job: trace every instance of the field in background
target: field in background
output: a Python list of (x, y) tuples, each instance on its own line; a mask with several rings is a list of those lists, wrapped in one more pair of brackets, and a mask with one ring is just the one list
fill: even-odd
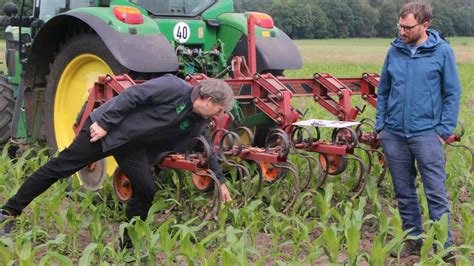
[[(153, 208), (156, 213), (148, 222), (125, 223), (123, 209), (114, 196), (110, 178), (99, 192), (81, 191), (77, 181), (58, 183), (32, 203), (18, 219), (16, 232), (12, 237), (0, 238), (0, 265), (7, 265), (9, 261), (23, 265), (118, 265), (135, 260), (134, 264), (162, 265), (166, 264), (211, 265), (329, 265), (389, 265), (420, 263), (430, 265), (440, 263), (440, 257), (432, 254), (430, 245), (445, 236), (446, 221), (425, 225), (427, 241), (422, 256), (404, 259), (388, 258), (388, 252), (397, 249), (404, 235), (400, 228), (400, 218), (396, 209), (389, 176), (379, 188), (375, 184), (375, 175), (369, 176), (369, 183), (361, 199), (351, 200), (347, 182), (354, 178), (355, 172), (351, 169), (340, 176), (329, 177), (324, 189), (315, 189), (315, 181), (309, 190), (301, 194), (295, 209), (286, 214), (280, 212), (282, 205), (281, 198), (290, 179), (273, 185), (266, 185), (257, 198), (241, 208), (227, 205), (216, 220), (205, 222), (191, 216), (191, 212), (175, 211), (168, 216), (164, 214), (176, 192), (162, 176), (159, 182), (159, 188)], [(379, 72), (391, 39), (344, 39), (340, 40), (295, 40), (303, 56), (305, 64), (303, 69), (284, 72), (291, 77), (310, 77), (316, 72), (328, 72), (337, 77), (358, 77), (364, 72)], [(447, 188), (452, 201), (454, 244), (465, 266), (473, 262), (474, 238), (474, 175), (468, 172), (469, 162), (464, 152), (447, 147)], [(457, 59), (463, 90), (460, 120), (467, 122), (464, 142), (474, 146), (474, 131), (472, 109), (474, 105), (474, 38), (450, 38)], [(46, 153), (30, 149), (13, 161), (0, 149), (0, 205), (14, 193), (25, 177), (47, 160)], [(294, 106), (308, 111), (305, 118), (333, 118), (310, 99), (295, 99)], [(132, 252), (119, 250), (118, 239), (124, 227), (133, 233), (136, 249)], [(207, 204), (207, 197), (195, 192), (188, 181), (186, 189), (187, 205), (200, 206)], [(362, 117), (374, 117), (375, 111), (368, 105)], [(428, 219), (426, 200), (422, 200), (424, 220)], [(238, 193), (238, 185), (229, 187), (233, 194)], [(297, 161), (298, 169), (304, 170), (304, 162)], [(360, 106), (365, 103), (355, 98), (353, 103)], [(423, 188), (419, 185), (418, 194), (423, 195)], [(68, 193), (68, 186), (75, 188)]]
[[(392, 39), (329, 39), (325, 40), (296, 40), (295, 42), (299, 49), (303, 57), (304, 65), (303, 69), (284, 72), (291, 77), (311, 77), (315, 72), (326, 73), (330, 73), (337, 77), (360, 77), (362, 73), (369, 72), (380, 73), (384, 60)], [(463, 90), (462, 92), (460, 121), (468, 122), (474, 120), (474, 114), (470, 111), (474, 106), (474, 37), (453, 37), (448, 39), (454, 51)], [(465, 133), (471, 138), (471, 143), (474, 143), (473, 131)]]
[[(297, 40), (295, 41), (304, 59), (304, 64), (311, 64), (344, 63), (367, 64), (382, 64), (387, 51), (393, 39), (328, 39), (326, 40)], [(474, 37), (454, 37), (448, 39), (454, 51), (458, 63), (463, 64), (474, 64)]]

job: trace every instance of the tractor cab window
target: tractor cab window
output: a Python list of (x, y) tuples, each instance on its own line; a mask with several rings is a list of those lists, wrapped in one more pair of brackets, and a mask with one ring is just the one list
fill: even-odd
[(216, 0), (131, 0), (135, 3), (155, 15), (174, 16), (197, 16), (209, 7), (214, 4)]
[[(95, 1), (87, 0), (76, 0), (72, 1), (64, 0), (50, 0), (46, 1), (35, 1), (36, 6), (39, 7), (39, 19), (46, 21), (52, 17), (58, 14), (68, 11), (69, 9), (73, 9), (83, 7), (88, 7), (93, 5)], [(69, 2), (69, 6), (67, 6), (67, 2)]]
[(66, 0), (50, 0), (48, 1), (36, 1), (39, 5), (39, 19), (46, 21), (57, 14), (62, 12), (66, 7)]

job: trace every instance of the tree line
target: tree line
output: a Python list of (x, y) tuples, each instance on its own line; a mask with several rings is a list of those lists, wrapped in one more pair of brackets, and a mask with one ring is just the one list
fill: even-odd
[[(414, 0), (234, 0), (235, 12), (260, 11), (271, 15), (276, 25), (288, 34), (292, 39), (330, 38), (373, 37), (394, 37), (397, 33), (396, 23), (398, 19), (398, 13), (401, 6)], [(431, 27), (437, 30), (444, 36), (474, 36), (474, 0), (427, 0), (433, 6), (433, 19)], [(32, 1), (25, 1), (24, 14), (31, 15), (32, 11)], [(0, 8), (6, 2), (15, 2), (20, 9), (22, 0), (0, 0)]]
[[(394, 37), (397, 33), (396, 23), (398, 22), (398, 16), (401, 6), (414, 0), (283, 0), (234, 0), (236, 12), (259, 11), (272, 15), (275, 24), (294, 39), (332, 38), (373, 37)], [(433, 11), (433, 18), (431, 27), (437, 30), (444, 36), (474, 36), (474, 0), (430, 0)]]

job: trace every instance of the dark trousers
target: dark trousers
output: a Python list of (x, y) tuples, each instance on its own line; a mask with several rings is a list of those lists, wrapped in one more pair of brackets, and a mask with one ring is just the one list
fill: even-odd
[(2, 209), (15, 216), (20, 215), (25, 207), (34, 199), (45, 191), (57, 181), (70, 176), (91, 163), (109, 156), (113, 156), (121, 169), (127, 176), (130, 179), (133, 191), (132, 198), (127, 205), (126, 215), (129, 219), (135, 216), (138, 216), (145, 221), (148, 211), (151, 206), (156, 190), (146, 147), (132, 142), (107, 152), (102, 151), (100, 140), (94, 143), (90, 143), (90, 137), (89, 128), (91, 124), (90, 118), (88, 119), (79, 134), (70, 146), (59, 153), (57, 157), (52, 159), (27, 178), (15, 195), (6, 202)]
[(428, 132), (424, 135), (407, 138), (402, 137), (384, 130), (380, 135), (380, 141), (387, 159), (388, 165), (390, 171), (401, 218), (403, 223), (403, 230), (412, 229), (410, 235), (417, 236), (423, 233), (423, 228), (422, 213), (418, 196), (416, 189), (416, 176), (419, 171), (428, 205), (429, 216), (431, 220), (438, 221), (444, 214), (448, 215), (448, 235), (445, 244), (445, 248), (449, 247), (452, 243), (450, 206), (445, 185), (446, 179), (444, 150), (438, 136), (435, 132)]

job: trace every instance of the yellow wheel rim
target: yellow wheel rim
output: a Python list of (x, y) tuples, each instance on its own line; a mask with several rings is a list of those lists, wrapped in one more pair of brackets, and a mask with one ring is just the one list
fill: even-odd
[[(114, 74), (112, 70), (107, 63), (97, 56), (92, 54), (82, 54), (73, 59), (66, 67), (63, 72), (57, 86), (54, 104), (54, 129), (58, 150), (62, 150), (68, 146), (73, 140), (75, 136), (73, 129), (73, 125), (78, 114), (83, 104), (87, 99), (89, 94), (88, 91), (98, 79), (99, 76), (103, 76), (107, 74)], [(111, 157), (107, 159), (107, 174), (112, 175), (117, 165)]]

